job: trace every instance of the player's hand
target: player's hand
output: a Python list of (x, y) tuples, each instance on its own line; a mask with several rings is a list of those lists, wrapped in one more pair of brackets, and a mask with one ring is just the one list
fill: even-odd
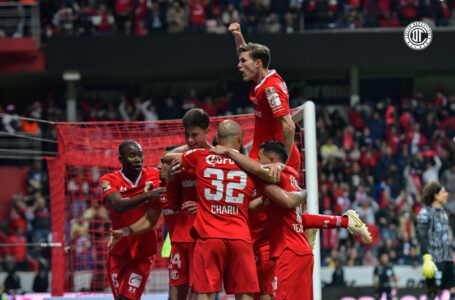
[(312, 250), (316, 249), (315, 248), (316, 239), (316, 235), (318, 231), (318, 229), (307, 229), (304, 231), (307, 238), (309, 244)]
[(164, 187), (159, 187), (157, 188), (147, 192), (148, 194), (148, 199), (149, 197), (151, 201), (152, 200), (160, 198), (162, 194), (166, 192), (166, 188)]
[(433, 278), (436, 271), (438, 270), (436, 265), (435, 264), (432, 260), (432, 258), (431, 254), (427, 254), (423, 255), (423, 263), (422, 274), (428, 279), (429, 279)]
[(239, 23), (235, 22), (233, 23), (231, 23), (228, 29), (232, 34), (236, 35), (241, 34), (241, 27)]
[(177, 174), (182, 172), (182, 165), (181, 161), (177, 160), (174, 160), (170, 165), (168, 173), (168, 178), (171, 182), (173, 180), (173, 176), (174, 176)]
[(110, 238), (108, 242), (108, 249), (112, 250), (111, 249), (123, 238), (123, 232), (120, 230), (112, 230), (111, 228), (111, 233)]
[(189, 215), (193, 215), (197, 213), (197, 202), (193, 201), (186, 201), (188, 202), (183, 203), (181, 208), (185, 213)]
[(153, 185), (153, 183), (150, 183), (150, 182), (146, 184), (144, 188), (144, 192), (146, 193), (148, 192), (152, 189)]
[(219, 145), (215, 146), (217, 147), (213, 147), (208, 151), (214, 153), (221, 155), (228, 155), (229, 151), (229, 148)]
[(285, 166), (284, 164), (280, 163), (276, 162), (278, 163), (272, 163), (264, 165), (263, 166), (263, 167), (268, 169), (269, 171), (269, 176), (275, 181), (273, 182), (277, 182), (279, 181), (281, 172), (284, 170)]

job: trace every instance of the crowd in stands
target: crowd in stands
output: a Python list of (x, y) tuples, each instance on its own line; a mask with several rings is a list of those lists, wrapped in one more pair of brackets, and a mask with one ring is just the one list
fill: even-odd
[[(415, 227), (416, 216), (422, 205), (421, 193), (423, 186), (432, 181), (440, 181), (451, 195), (447, 207), (451, 227), (455, 231), (455, 144), (452, 139), (455, 135), (455, 96), (448, 96), (440, 88), (435, 97), (418, 93), (394, 102), (387, 98), (379, 101), (362, 101), (350, 107), (346, 106), (342, 109), (326, 106), (318, 106), (317, 120), (319, 200), (320, 213), (339, 215), (351, 208), (356, 210), (368, 226), (373, 236), (373, 245), (365, 245), (348, 234), (346, 230), (323, 230), (321, 239), (322, 259), (323, 266), (335, 267), (364, 265), (377, 266), (380, 253), (388, 253), (392, 264), (416, 266), (422, 263)], [(88, 92), (81, 95), (78, 102), (79, 121), (149, 121), (180, 118), (185, 110), (195, 107), (203, 107), (211, 116), (249, 111), (250, 108), (233, 108), (228, 93), (209, 94), (201, 101), (195, 90), (191, 89), (181, 94), (171, 93), (164, 97), (165, 101), (155, 101), (150, 97), (131, 97), (118, 93), (117, 101), (103, 101), (113, 97), (107, 92)], [(13, 200), (9, 230), (9, 237), (13, 243), (47, 240), (49, 233), (48, 193), (43, 188), (46, 175), (35, 165), (27, 176), (28, 196), (16, 195)], [(87, 237), (88, 225), (94, 223), (101, 227), (90, 232), (99, 232), (108, 227), (108, 215), (104, 207), (92, 207), (85, 201), (87, 192), (94, 189), (96, 182), (80, 182), (75, 179), (91, 176), (73, 176), (76, 181), (67, 183), (67, 188), (72, 198), (74, 219), (68, 231), (78, 246), (74, 250), (80, 252), (76, 257), (81, 260), (94, 262), (92, 268), (96, 268), (100, 253)], [(36, 268), (36, 263), (30, 263), (30, 249), (10, 252), (20, 268)], [(47, 114), (52, 113), (56, 119), (64, 120), (62, 111), (51, 105), (43, 105)], [(4, 131), (21, 130), (19, 125), (6, 122), (11, 117), (5, 115), (2, 123)], [(291, 108), (303, 102), (291, 91)], [(42, 105), (34, 104), (26, 110), (30, 115), (34, 108)], [(13, 113), (13, 106), (7, 105), (3, 110)], [(98, 103), (93, 107), (86, 103)], [(97, 218), (97, 223), (88, 221)]]
[(39, 1), (42, 30), (43, 36), (48, 37), (55, 35), (107, 35), (112, 34), (135, 35), (147, 35), (159, 32), (182, 33), (186, 32), (226, 34), (228, 25), (233, 22), (240, 22), (245, 33), (293, 33), (310, 29), (377, 27), (396, 27), (405, 26), (413, 21), (423, 20), (432, 26), (447, 26), (455, 24), (452, 18), (454, 2), (449, 0), (273, 0), (112, 0), (43, 0)]
[(347, 266), (366, 265), (376, 266), (381, 253), (388, 253), (391, 263), (415, 266), (420, 264), (421, 260), (415, 226), (416, 216), (423, 204), (421, 194), (424, 186), (433, 181), (440, 181), (451, 195), (447, 207), (451, 228), (455, 230), (455, 146), (453, 140), (455, 133), (455, 97), (447, 97), (441, 89), (437, 94), (435, 99), (425, 99), (418, 92), (412, 97), (402, 99), (399, 105), (393, 105), (388, 99), (375, 103), (359, 103), (349, 109), (348, 118), (343, 118), (339, 111), (330, 112), (324, 107), (319, 111), (317, 121), (317, 130), (319, 162), (319, 196), (321, 212), (328, 214), (339, 214), (351, 208), (357, 210), (369, 228), (373, 236), (373, 246), (362, 245), (350, 237), (345, 230), (323, 230), (322, 236), (323, 265), (335, 267), (338, 261)]
[[(4, 284), (5, 291), (11, 293), (18, 293), (22, 292), (20, 278), (16, 275), (16, 271), (33, 271), (37, 273), (33, 283), (33, 290), (36, 292), (46, 292), (49, 284), (48, 273), (49, 269), (50, 249), (39, 247), (36, 243), (46, 243), (51, 241), (51, 222), (49, 206), (49, 195), (47, 174), (43, 170), (41, 162), (37, 160), (32, 165), (26, 176), (27, 195), (20, 193), (14, 194), (12, 198), (9, 222), (0, 232), (0, 241), (9, 245), (0, 248), (0, 271), (7, 272), (8, 275)], [(32, 243), (34, 245), (26, 245)]]

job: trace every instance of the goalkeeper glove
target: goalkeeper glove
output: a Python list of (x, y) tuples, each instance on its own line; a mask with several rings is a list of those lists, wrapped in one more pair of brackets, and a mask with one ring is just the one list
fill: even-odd
[(433, 278), (436, 271), (438, 270), (436, 265), (435, 264), (432, 260), (432, 258), (431, 254), (427, 254), (423, 255), (423, 263), (422, 274), (428, 279), (429, 279)]

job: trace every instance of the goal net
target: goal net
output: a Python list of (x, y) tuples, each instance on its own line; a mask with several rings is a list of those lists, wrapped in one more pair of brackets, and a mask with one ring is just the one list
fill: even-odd
[[(99, 178), (104, 174), (118, 170), (121, 166), (118, 160), (118, 144), (127, 139), (137, 140), (142, 146), (145, 158), (144, 167), (158, 166), (162, 151), (168, 146), (173, 145), (179, 146), (185, 144), (181, 120), (173, 121), (145, 122), (83, 122), (57, 123), (58, 157), (47, 158), (50, 188), (52, 232), (52, 242), (62, 243), (62, 247), (52, 248), (51, 269), (53, 278), (51, 290), (52, 296), (60, 296), (67, 292), (109, 292), (106, 270), (107, 243), (111, 226), (109, 210), (103, 204)], [(158, 251), (152, 272), (146, 287), (145, 293), (162, 292), (168, 291), (168, 259), (159, 256), (164, 239), (164, 225), (162, 217), (157, 225), (158, 239)], [(211, 118), (208, 141), (212, 141), (219, 123), (228, 118), (240, 123), (244, 132), (244, 142), (246, 147), (252, 144), (254, 125), (254, 114)], [(303, 140), (301, 130), (296, 129), (296, 141), (299, 148), (303, 151)], [(302, 106), (291, 111), (297, 116), (302, 114)]]

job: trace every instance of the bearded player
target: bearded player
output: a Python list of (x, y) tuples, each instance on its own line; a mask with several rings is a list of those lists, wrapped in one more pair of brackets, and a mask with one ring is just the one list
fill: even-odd
[[(313, 263), (313, 253), (303, 230), (310, 228), (347, 228), (352, 233), (359, 236), (365, 243), (371, 243), (371, 237), (366, 227), (359, 219), (356, 211), (348, 211), (343, 217), (333, 216), (304, 214), (302, 204), (296, 206), (294, 202), (280, 203), (266, 197), (267, 198), (254, 200), (250, 208), (254, 208), (259, 203), (265, 203), (270, 235), (270, 252), (269, 257), (274, 264), (274, 279), (275, 299), (313, 299), (312, 281)], [(287, 150), (281, 142), (271, 141), (259, 145), (258, 162), (257, 162), (239, 153), (220, 146), (215, 147), (212, 152), (229, 156), (246, 171), (266, 179), (266, 177), (260, 176), (263, 172), (261, 164), (284, 163), (287, 159)], [(283, 168), (278, 185), (286, 191), (296, 191), (300, 190), (297, 183), (298, 174), (291, 168)]]
[[(236, 299), (252, 299), (251, 294), (259, 291), (251, 242), (251, 236), (248, 226), (248, 206), (256, 186), (259, 180), (242, 171), (234, 162), (227, 157), (211, 153), (206, 149), (194, 149), (184, 153), (182, 157), (183, 168), (193, 170), (197, 177), (197, 189), (199, 198), (197, 215), (191, 232), (196, 239), (194, 254), (194, 273), (193, 290), (198, 294), (197, 299), (214, 299), (215, 293), (220, 291), (223, 282), (227, 294), (236, 294)], [(224, 120), (218, 127), (217, 138), (220, 145), (237, 150), (241, 148), (243, 136), (240, 125), (232, 120)], [(300, 192), (295, 195), (291, 195), (275, 185), (267, 185), (262, 192), (280, 201), (285, 201), (290, 197), (296, 196), (303, 202), (304, 195)]]
[[(123, 232), (127, 237), (109, 249), (107, 261), (108, 278), (115, 299), (122, 300), (130, 299), (139, 300), (143, 292), (152, 267), (157, 245), (156, 231), (154, 227), (159, 219), (160, 213), (159, 201), (150, 201), (158, 199), (165, 190), (160, 184), (159, 171), (154, 168), (143, 168), (144, 157), (141, 145), (137, 142), (132, 140), (126, 140), (119, 145), (119, 160), (122, 166), (121, 170), (105, 175), (100, 179), (104, 200), (111, 212), (113, 230), (124, 228), (134, 223), (147, 213), (152, 221), (152, 230), (140, 235), (128, 236), (130, 232)], [(144, 191), (145, 187), (151, 185), (154, 189)]]

